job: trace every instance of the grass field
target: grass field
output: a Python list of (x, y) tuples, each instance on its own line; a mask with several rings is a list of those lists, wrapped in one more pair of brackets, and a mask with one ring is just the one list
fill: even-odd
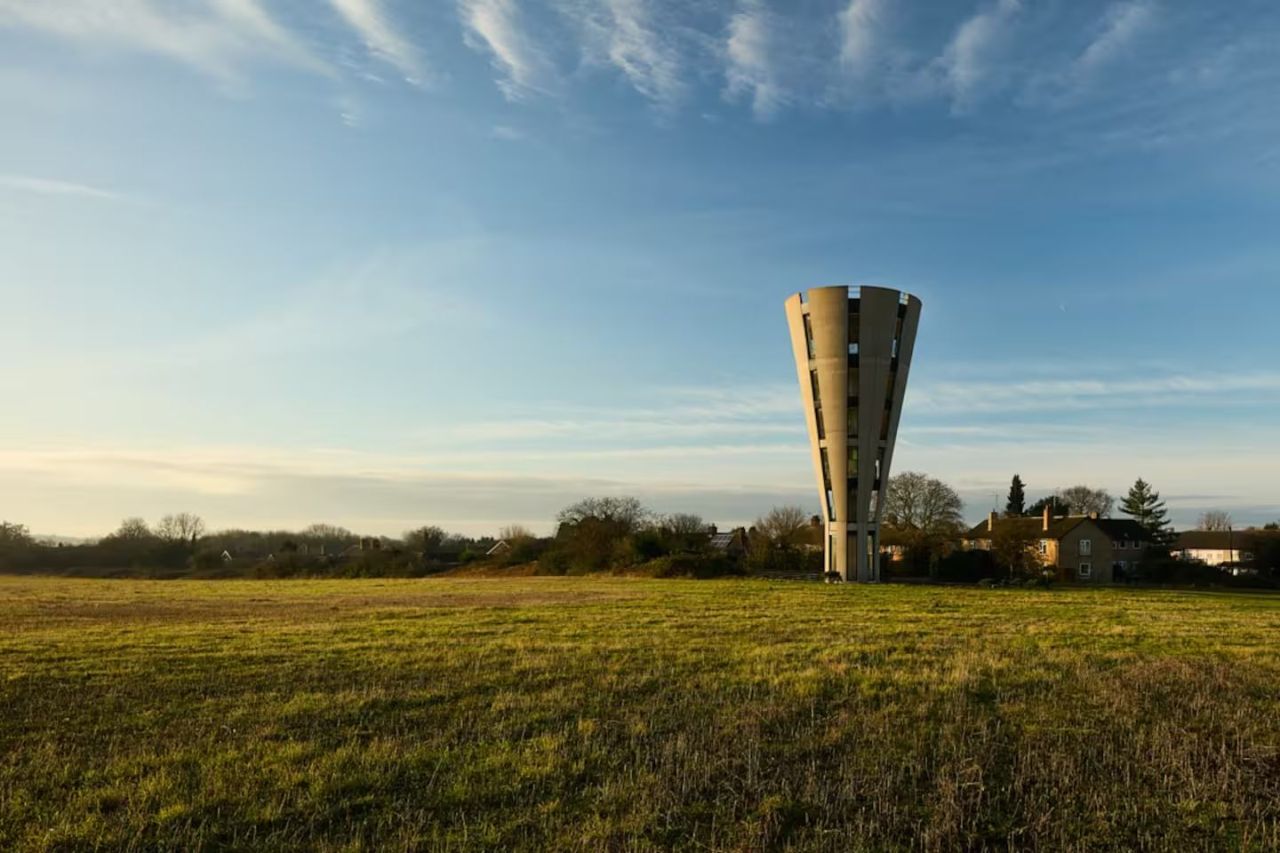
[(741, 581), (706, 582), (576, 578), (171, 582), (0, 578), (0, 849), (647, 849), (889, 849), (1026, 848), (1274, 849), (1280, 846), (1280, 596), (1116, 590), (994, 590)]

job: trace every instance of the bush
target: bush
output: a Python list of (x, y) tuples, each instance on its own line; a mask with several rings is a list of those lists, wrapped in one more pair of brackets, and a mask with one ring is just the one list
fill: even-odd
[(823, 566), (823, 554), (819, 551), (813, 552), (792, 548), (779, 548), (766, 545), (761, 547), (753, 547), (746, 559), (746, 566), (750, 571), (758, 573), (766, 572), (791, 573), (821, 573)]
[(955, 582), (973, 583), (986, 579), (995, 581), (1002, 580), (1007, 577), (1007, 572), (996, 564), (989, 551), (976, 550), (957, 550), (939, 560), (937, 576), (939, 580)]
[(720, 577), (742, 576), (746, 574), (743, 568), (734, 561), (721, 555), (701, 554), (673, 554), (662, 556), (642, 564), (635, 569), (634, 573), (656, 578), (687, 578), (706, 579)]

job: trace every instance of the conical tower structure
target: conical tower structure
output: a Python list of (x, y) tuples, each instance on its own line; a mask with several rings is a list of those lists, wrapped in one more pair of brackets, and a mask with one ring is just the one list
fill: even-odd
[(811, 289), (787, 298), (785, 305), (826, 531), (824, 567), (828, 577), (862, 581), (880, 581), (880, 521), (922, 302), (907, 293), (880, 287), (831, 286)]

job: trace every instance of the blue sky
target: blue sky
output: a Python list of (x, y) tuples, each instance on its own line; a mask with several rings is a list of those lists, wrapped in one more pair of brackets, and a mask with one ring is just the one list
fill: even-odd
[(970, 519), (982, 517), (1018, 470), (1034, 496), (1082, 481), (1120, 494), (1140, 475), (1156, 485), (1182, 524), (1215, 507), (1246, 523), (1280, 518), (1280, 191), (1280, 5), (1142, 0), (913, 3), (873, 0), (773, 3), (744, 0), (0, 0), (0, 296), (1, 300), (0, 515), (44, 533), (87, 535), (111, 530), (122, 516), (196, 510), (214, 526), (299, 526), (322, 520), (389, 535), (426, 522), (476, 534), (518, 521), (546, 531), (557, 508), (585, 494), (636, 493), (658, 511), (696, 511), (723, 525), (747, 521), (777, 502), (817, 505), (781, 302), (791, 291), (828, 283), (878, 283), (918, 293), (925, 305), (895, 468), (928, 471), (960, 489)]

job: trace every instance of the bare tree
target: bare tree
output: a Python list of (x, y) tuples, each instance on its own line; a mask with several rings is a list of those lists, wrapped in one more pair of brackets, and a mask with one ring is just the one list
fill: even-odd
[(557, 521), (562, 524), (577, 524), (589, 520), (603, 522), (625, 534), (633, 532), (645, 524), (652, 515), (635, 497), (611, 497), (586, 498), (560, 511), (557, 516)]
[(763, 516), (757, 519), (754, 526), (758, 534), (763, 535), (772, 546), (785, 549), (799, 545), (809, 522), (809, 516), (802, 507), (791, 505), (773, 508)]
[(662, 522), (662, 527), (672, 534), (678, 537), (688, 537), (707, 533), (708, 526), (704, 519), (696, 514), (684, 513), (676, 513), (665, 517)]
[(111, 538), (123, 540), (137, 540), (150, 538), (153, 534), (145, 520), (139, 517), (130, 517), (123, 520), (117, 530), (110, 535)]
[(411, 550), (419, 551), (426, 555), (430, 555), (438, 552), (448, 538), (448, 533), (438, 526), (429, 525), (406, 532), (403, 536), (403, 540), (406, 546)]
[(1063, 501), (1070, 506), (1073, 513), (1080, 515), (1089, 515), (1095, 513), (1100, 517), (1110, 517), (1114, 504), (1114, 500), (1105, 489), (1094, 489), (1086, 485), (1077, 485), (1061, 490), (1059, 494)]
[(310, 525), (300, 532), (299, 536), (311, 539), (332, 540), (340, 542), (353, 540), (357, 538), (351, 531), (346, 528), (336, 525), (324, 523), (316, 523)]
[(159, 537), (168, 541), (183, 541), (195, 545), (198, 540), (205, 532), (205, 523), (201, 517), (192, 513), (182, 512), (164, 516), (157, 524), (155, 531)]
[(1232, 528), (1232, 517), (1228, 512), (1219, 510), (1212, 510), (1204, 512), (1200, 517), (1197, 526), (1199, 530), (1206, 531), (1225, 531)]
[(500, 529), (498, 533), (498, 538), (509, 543), (536, 538), (533, 533), (527, 528), (519, 524), (511, 524)]
[(1038, 573), (1042, 565), (1035, 550), (1037, 540), (1026, 527), (1016, 524), (1006, 524), (998, 527), (992, 538), (991, 554), (996, 564), (1008, 571), (1011, 577), (1030, 577)]
[(932, 569), (935, 560), (945, 554), (963, 527), (963, 502), (956, 491), (946, 483), (919, 472), (906, 472), (890, 478), (885, 496), (884, 522), (899, 533), (913, 561), (927, 561)]
[(0, 521), (0, 546), (25, 546), (31, 544), (32, 538), (27, 527), (22, 524)]
[(941, 481), (918, 472), (905, 472), (890, 479), (885, 497), (884, 512), (884, 521), (900, 529), (912, 529), (930, 532), (950, 532), (959, 528), (962, 523), (963, 502), (955, 490)]

